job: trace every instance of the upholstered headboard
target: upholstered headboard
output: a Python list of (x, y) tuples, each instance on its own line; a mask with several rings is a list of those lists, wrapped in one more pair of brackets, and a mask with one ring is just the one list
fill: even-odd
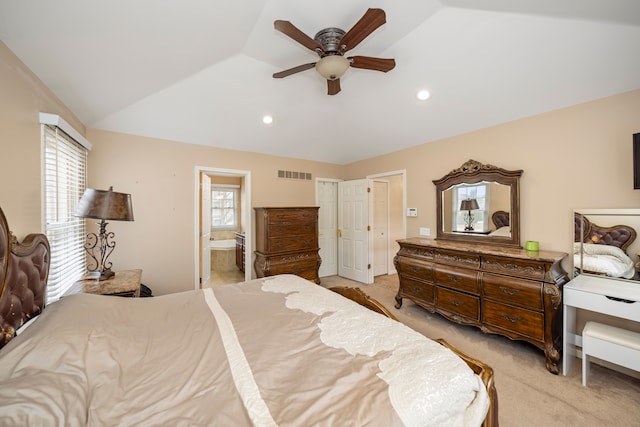
[(10, 232), (5, 215), (0, 207), (0, 348), (12, 339), (17, 329), (30, 319), (38, 315), (45, 306), (45, 295), (50, 263), (50, 249), (48, 240), (44, 234), (29, 234), (21, 244)]
[(580, 242), (598, 244), (603, 244), (617, 247), (625, 251), (633, 242), (636, 238), (637, 234), (634, 228), (624, 225), (617, 225), (610, 227), (605, 227), (599, 226), (590, 221), (584, 216), (577, 213), (574, 216), (574, 242)]
[(496, 229), (498, 229), (505, 226), (510, 226), (509, 213), (505, 211), (497, 211), (492, 214), (492, 220), (495, 225)]

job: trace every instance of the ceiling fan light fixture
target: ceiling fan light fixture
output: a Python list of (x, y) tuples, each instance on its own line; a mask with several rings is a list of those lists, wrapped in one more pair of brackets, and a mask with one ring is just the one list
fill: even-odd
[(335, 80), (341, 78), (350, 66), (350, 61), (346, 58), (340, 55), (328, 55), (323, 57), (316, 63), (315, 68), (321, 76), (328, 80)]

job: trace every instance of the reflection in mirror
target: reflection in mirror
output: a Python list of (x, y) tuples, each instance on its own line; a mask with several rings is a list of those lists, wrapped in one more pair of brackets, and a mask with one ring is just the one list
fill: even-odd
[(511, 233), (509, 221), (510, 211), (510, 187), (493, 181), (483, 181), (473, 184), (462, 183), (454, 185), (442, 192), (443, 220), (443, 231), (449, 233), (453, 232), (474, 233), (482, 235), (498, 235), (502, 237), (511, 237)]
[(581, 209), (574, 212), (574, 245), (573, 249), (574, 275), (581, 274), (589, 274), (616, 279), (639, 280), (638, 267), (640, 248), (640, 240), (636, 239), (640, 225), (640, 209)]
[(469, 160), (440, 179), (433, 181), (436, 186), (437, 218), (437, 239), (493, 244), (504, 246), (520, 247), (519, 196), (519, 179), (523, 170), (510, 171), (488, 164), (483, 164), (474, 160)]

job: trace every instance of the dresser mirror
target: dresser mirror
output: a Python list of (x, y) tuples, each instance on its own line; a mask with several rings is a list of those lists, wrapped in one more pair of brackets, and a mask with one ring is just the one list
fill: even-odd
[(437, 239), (461, 241), (472, 243), (496, 244), (501, 246), (520, 247), (519, 190), (519, 180), (523, 170), (510, 171), (488, 164), (483, 164), (474, 160), (469, 160), (440, 179), (432, 181), (436, 186), (437, 228)]
[(574, 211), (574, 231), (573, 254), (574, 275), (581, 274), (587, 274), (619, 280), (640, 280), (638, 272), (640, 248), (640, 241), (637, 237), (640, 230), (640, 209), (579, 209)]

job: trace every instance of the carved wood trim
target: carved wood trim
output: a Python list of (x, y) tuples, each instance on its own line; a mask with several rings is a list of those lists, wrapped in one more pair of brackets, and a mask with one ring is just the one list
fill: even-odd
[[(469, 242), (493, 245), (520, 247), (520, 220), (519, 209), (520, 205), (519, 182), (523, 170), (508, 170), (489, 164), (484, 164), (472, 159), (466, 162), (461, 166), (453, 170), (441, 178), (432, 181), (436, 187), (437, 231), (437, 239)], [(509, 218), (511, 230), (511, 237), (476, 235), (470, 233), (444, 232), (443, 227), (443, 214), (444, 210), (442, 204), (443, 192), (452, 186), (460, 184), (476, 184), (483, 181), (494, 182), (508, 186), (510, 190), (510, 207)]]
[[(396, 298), (396, 309), (401, 307), (403, 298), (407, 298), (431, 312), (435, 312), (456, 323), (476, 326), (486, 333), (500, 334), (510, 339), (527, 341), (545, 352), (545, 364), (550, 373), (558, 374), (559, 346), (562, 339), (557, 325), (562, 319), (561, 305), (562, 287), (569, 279), (562, 266), (562, 259), (568, 254), (541, 250), (534, 258), (523, 249), (491, 247), (458, 242), (444, 242), (415, 238), (399, 240), (400, 250), (394, 260), (399, 276), (400, 284)], [(437, 290), (445, 289), (480, 299), (480, 319), (466, 318), (446, 301), (428, 300), (429, 293), (426, 289), (429, 285)], [(448, 270), (462, 278), (474, 273), (478, 275), (478, 290), (473, 290), (465, 286), (465, 281), (448, 280), (446, 275), (431, 277), (428, 264), (433, 265), (434, 276), (439, 269)], [(508, 324), (496, 311), (497, 306), (513, 309), (518, 316), (522, 316), (523, 323)], [(425, 267), (414, 272), (408, 268), (416, 263), (424, 263)], [(419, 253), (434, 253), (436, 257), (419, 257)], [(420, 290), (415, 283), (424, 283), (425, 290)], [(506, 288), (501, 292), (497, 289), (501, 286)]]
[(520, 275), (530, 277), (537, 277), (542, 281), (545, 273), (545, 269), (544, 265), (529, 265), (525, 266), (512, 262), (506, 262), (494, 261), (490, 259), (483, 259), (484, 263), (486, 267), (490, 267), (492, 271), (507, 273), (517, 273)]

